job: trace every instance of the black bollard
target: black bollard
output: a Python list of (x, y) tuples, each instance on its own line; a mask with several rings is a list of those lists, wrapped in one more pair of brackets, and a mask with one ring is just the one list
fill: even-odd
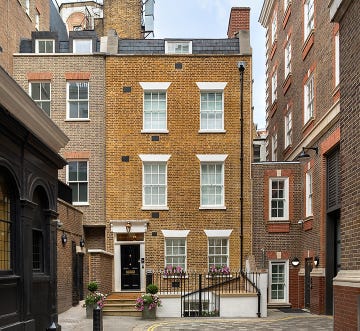
[(53, 323), (45, 330), (48, 331), (56, 331), (57, 330), (57, 326), (56, 326), (55, 322), (51, 322)]
[(93, 331), (103, 331), (102, 311), (102, 310), (98, 305), (93, 311)]

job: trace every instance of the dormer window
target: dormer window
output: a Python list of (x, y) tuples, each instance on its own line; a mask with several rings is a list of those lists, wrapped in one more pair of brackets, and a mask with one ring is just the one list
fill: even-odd
[(73, 53), (80, 54), (88, 54), (92, 53), (92, 39), (74, 39), (73, 42)]
[(55, 51), (55, 40), (51, 39), (36, 39), (35, 44), (35, 53), (54, 53)]
[(192, 54), (192, 42), (190, 41), (165, 41), (165, 45), (166, 53), (169, 54)]

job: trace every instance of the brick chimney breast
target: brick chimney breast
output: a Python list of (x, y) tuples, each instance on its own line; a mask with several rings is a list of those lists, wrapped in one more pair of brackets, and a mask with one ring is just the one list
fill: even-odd
[(228, 38), (235, 38), (237, 33), (242, 30), (250, 30), (250, 8), (248, 7), (232, 7), (231, 10), (229, 20), (228, 29), (228, 33), (227, 31)]

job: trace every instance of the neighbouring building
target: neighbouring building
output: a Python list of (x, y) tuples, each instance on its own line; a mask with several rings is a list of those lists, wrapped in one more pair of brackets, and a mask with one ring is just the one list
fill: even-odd
[(253, 162), (261, 162), (266, 161), (266, 142), (267, 134), (266, 130), (257, 130), (255, 126), (253, 132)]
[(8, 73), (12, 74), (13, 70), (13, 61), (12, 54), (19, 51), (21, 38), (30, 38), (32, 31), (38, 31), (42, 30), (49, 31), (50, 27), (50, 2), (53, 0), (18, 0), (16, 1), (0, 1), (0, 8), (1, 17), (0, 26), (0, 64)]
[[(59, 179), (68, 184), (72, 190), (72, 204), (83, 213), (82, 220), (85, 235), (86, 249), (105, 250), (105, 244), (105, 98), (105, 62), (104, 55), (99, 53), (99, 43), (94, 31), (70, 31), (68, 40), (62, 41), (58, 40), (56, 32), (32, 32), (32, 39), (22, 41), (22, 52), (14, 55), (14, 77), (17, 81), (33, 98), (47, 114), (68, 136), (70, 140), (66, 147), (59, 152), (67, 161), (67, 166), (59, 172)], [(37, 51), (44, 42), (49, 48), (44, 54)]]
[(360, 61), (359, 52), (359, 27), (357, 23), (357, 15), (360, 11), (360, 2), (351, 1), (330, 1), (330, 17), (332, 21), (339, 23), (339, 31), (337, 36), (340, 64), (340, 79), (341, 97), (340, 110), (341, 150), (340, 157), (341, 161), (340, 172), (341, 183), (340, 188), (341, 212), (340, 221), (340, 229), (341, 253), (339, 251), (341, 267), (333, 282), (334, 290), (334, 330), (359, 330), (360, 324), (360, 266), (359, 243), (358, 239), (360, 234), (360, 182), (358, 178), (359, 168), (357, 158), (360, 154), (359, 144), (360, 136), (360, 111), (357, 96), (359, 89), (359, 81), (360, 73), (358, 65)]
[[(235, 271), (245, 266), (245, 259), (251, 254), (251, 215), (250, 172), (252, 141), (251, 87), (252, 73), (251, 50), (249, 42), (249, 8), (232, 8), (229, 26), (229, 39), (212, 39), (118, 40), (118, 53), (111, 53), (106, 60), (106, 249), (114, 254), (114, 268), (113, 291), (145, 290), (147, 273), (164, 270), (168, 265), (187, 271), (207, 272), (212, 265), (225, 266)], [(240, 97), (240, 82), (239, 61), (243, 66), (243, 98)]]
[(68, 138), (9, 75), (0, 66), (0, 231), (0, 290), (2, 294), (0, 305), (0, 330), (46, 330), (52, 322), (57, 322), (57, 222), (58, 170), (63, 168), (67, 162), (57, 153), (68, 143)]
[[(259, 233), (254, 232), (254, 254), (259, 265), (264, 259), (264, 264), (269, 270), (269, 306), (290, 306), (294, 308), (308, 308), (312, 313), (325, 314), (333, 314), (333, 280), (340, 267), (340, 182), (339, 178), (340, 166), (340, 125), (339, 120), (340, 104), (338, 41), (338, 25), (330, 22), (328, 3), (324, 1), (309, 0), (301, 1), (275, 0), (264, 0), (259, 20), (266, 29), (266, 76), (267, 96), (266, 100), (267, 142), (267, 161), (272, 162), (268, 165), (253, 164), (253, 170), (257, 175), (252, 187), (263, 186), (264, 202), (254, 199), (254, 227), (265, 229)], [(258, 211), (262, 203), (265, 209), (262, 217)]]

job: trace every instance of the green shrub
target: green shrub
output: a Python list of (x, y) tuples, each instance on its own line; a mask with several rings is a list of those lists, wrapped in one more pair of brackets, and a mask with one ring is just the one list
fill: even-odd
[(90, 292), (94, 292), (98, 290), (98, 285), (94, 280), (92, 283), (91, 281), (88, 285), (88, 287), (87, 287)]
[(146, 289), (146, 293), (155, 294), (158, 292), (158, 286), (154, 284), (149, 284)]

